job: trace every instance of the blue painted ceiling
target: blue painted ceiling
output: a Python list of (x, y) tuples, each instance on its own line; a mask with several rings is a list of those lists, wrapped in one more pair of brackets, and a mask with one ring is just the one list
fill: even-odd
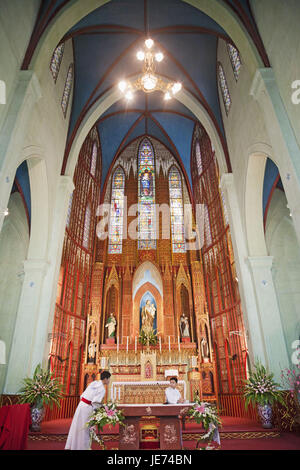
[[(191, 92), (209, 112), (220, 135), (224, 138), (224, 132), (217, 86), (216, 65), (218, 37), (231, 40), (223, 29), (210, 17), (181, 0), (111, 0), (77, 23), (61, 40), (73, 38), (75, 71), (74, 94), (68, 139), (71, 142), (77, 127), (89, 107), (110, 88), (116, 86), (121, 79), (141, 72), (142, 64), (136, 58), (136, 52), (143, 46), (145, 38), (149, 36), (154, 39), (156, 50), (161, 50), (165, 56), (164, 61), (156, 66), (157, 72), (175, 81), (181, 81), (185, 89)], [(103, 182), (116, 152), (121, 150), (134, 138), (144, 134), (149, 134), (159, 139), (175, 154), (180, 157), (190, 178), (190, 157), (192, 134), (195, 122), (195, 116), (175, 99), (167, 103), (163, 99), (163, 95), (156, 92), (147, 96), (139, 92), (129, 106), (121, 101), (108, 110), (97, 122), (102, 147), (103, 163)], [(43, 0), (37, 27), (46, 23), (70, 0)], [(221, 0), (239, 16), (253, 20), (247, 0)]]

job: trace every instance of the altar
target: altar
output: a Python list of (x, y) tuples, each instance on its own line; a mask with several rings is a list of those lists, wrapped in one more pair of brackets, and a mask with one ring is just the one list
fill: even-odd
[(182, 449), (182, 432), (181, 419), (186, 415), (188, 411), (193, 405), (192, 403), (185, 403), (176, 405), (148, 404), (138, 405), (122, 404), (118, 405), (118, 409), (122, 410), (125, 417), (124, 426), (120, 426), (119, 443), (119, 450), (138, 450), (140, 447), (140, 423), (141, 419), (146, 417), (159, 419), (159, 442), (161, 450), (178, 450)]

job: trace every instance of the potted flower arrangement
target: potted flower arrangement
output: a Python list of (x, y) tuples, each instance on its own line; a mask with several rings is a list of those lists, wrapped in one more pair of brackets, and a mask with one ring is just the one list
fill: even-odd
[(61, 396), (61, 390), (62, 386), (58, 383), (57, 379), (53, 378), (50, 371), (42, 369), (39, 363), (35, 370), (32, 378), (27, 378), (23, 379), (23, 386), (19, 392), (20, 393), (19, 402), (22, 403), (27, 403), (31, 404), (31, 418), (32, 422), (31, 426), (31, 430), (36, 432), (40, 430), (40, 426), (45, 413), (45, 405), (49, 405), (51, 409), (54, 403), (55, 405), (60, 406), (59, 400)]
[(205, 449), (208, 450), (215, 449), (210, 445), (213, 441), (220, 445), (220, 440), (218, 428), (221, 426), (221, 421), (218, 415), (216, 406), (212, 404), (205, 402), (201, 402), (199, 398), (196, 396), (194, 406), (188, 411), (187, 415), (194, 419), (198, 425), (202, 423), (206, 432), (197, 442), (196, 448), (198, 448), (199, 444), (204, 441), (209, 442)]
[(93, 439), (105, 450), (105, 446), (103, 440), (96, 432), (96, 427), (98, 431), (103, 431), (104, 426), (107, 425), (114, 426), (118, 424), (123, 426), (124, 416), (122, 411), (117, 409), (117, 405), (114, 403), (110, 403), (101, 406), (94, 410), (89, 420), (86, 425), (90, 428), (90, 435), (91, 443)]
[(251, 372), (248, 380), (245, 381), (244, 393), (246, 410), (250, 402), (251, 403), (257, 406), (258, 413), (262, 423), (263, 428), (273, 428), (272, 417), (272, 407), (275, 402), (284, 403), (284, 398), (283, 391), (278, 389), (279, 385), (274, 380), (274, 374), (268, 372), (264, 366), (257, 360), (254, 366), (255, 371)]

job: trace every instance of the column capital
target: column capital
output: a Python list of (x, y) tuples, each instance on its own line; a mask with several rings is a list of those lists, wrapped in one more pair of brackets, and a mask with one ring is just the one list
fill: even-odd
[(271, 268), (273, 264), (273, 256), (258, 256), (256, 257), (248, 257), (247, 260), (252, 269), (255, 268), (264, 269), (266, 268), (271, 269)]
[(71, 194), (74, 190), (75, 186), (72, 177), (67, 175), (60, 175), (59, 180), (59, 184), (60, 188), (64, 189)]
[(234, 177), (233, 173), (223, 173), (220, 180), (220, 187), (222, 190), (226, 190), (230, 187), (234, 185)]
[(274, 73), (273, 68), (269, 67), (270, 68), (261, 68), (257, 69), (251, 85), (249, 94), (256, 100), (258, 100), (261, 93), (267, 84), (276, 81)]

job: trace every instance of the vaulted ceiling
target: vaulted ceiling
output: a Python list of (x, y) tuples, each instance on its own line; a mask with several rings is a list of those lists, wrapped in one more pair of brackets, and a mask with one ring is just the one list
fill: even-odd
[[(142, 64), (136, 58), (136, 52), (143, 44), (146, 37), (150, 36), (155, 42), (156, 49), (164, 53), (164, 60), (157, 67), (158, 73), (175, 81), (180, 81), (183, 85), (203, 106), (210, 116), (225, 147), (226, 143), (219, 99), (217, 80), (217, 47), (219, 37), (231, 42), (225, 31), (211, 18), (196, 8), (181, 0), (111, 0), (88, 15), (67, 31), (61, 41), (72, 38), (74, 50), (74, 68), (75, 72), (74, 93), (68, 137), (68, 143), (72, 142), (77, 129), (89, 108), (107, 91), (118, 84), (121, 79), (141, 72)], [(133, 139), (144, 134), (152, 135), (166, 145), (175, 156), (181, 159), (187, 174), (190, 178), (190, 159), (192, 135), (196, 119), (194, 115), (176, 99), (166, 102), (160, 92), (145, 95), (143, 92), (137, 92), (129, 104), (122, 99), (109, 109), (96, 123), (100, 134), (103, 160), (103, 182), (114, 157)], [(41, 34), (48, 24), (69, 1), (63, 0), (43, 0), (35, 30)], [(244, 23), (248, 28), (255, 28), (248, 0), (222, 0)]]

